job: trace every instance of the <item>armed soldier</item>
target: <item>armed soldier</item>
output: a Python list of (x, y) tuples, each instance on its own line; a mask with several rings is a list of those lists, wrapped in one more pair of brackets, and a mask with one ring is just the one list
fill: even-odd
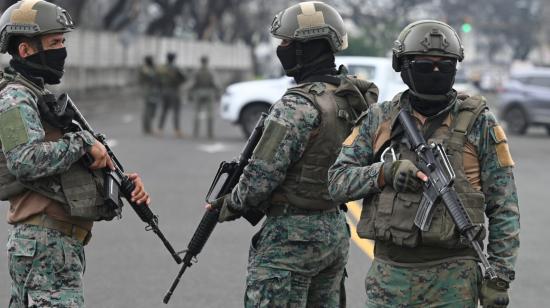
[(213, 105), (215, 100), (219, 95), (219, 89), (215, 82), (214, 75), (208, 65), (208, 56), (201, 56), (201, 68), (196, 72), (191, 90), (191, 94), (193, 99), (195, 111), (194, 116), (193, 137), (197, 138), (199, 133), (200, 117), (200, 113), (204, 110), (206, 114), (207, 135), (209, 139), (213, 139)]
[(176, 137), (181, 138), (183, 137), (183, 133), (180, 128), (180, 111), (181, 107), (180, 88), (181, 86), (186, 80), (185, 76), (176, 65), (176, 53), (168, 53), (166, 57), (166, 64), (159, 68), (159, 74), (161, 83), (162, 99), (162, 109), (158, 128), (159, 130), (159, 134), (162, 132), (167, 114), (171, 111), (173, 112), (173, 120), (174, 130)]
[(273, 36), (282, 40), (277, 49), (277, 55), (287, 75), (295, 79), (297, 86), (288, 89), (281, 99), (274, 104), (265, 122), (264, 132), (239, 182), (231, 193), (213, 203), (212, 207), (221, 209), (219, 221), (232, 220), (252, 209), (263, 211), (267, 216), (260, 231), (252, 239), (249, 260), (245, 306), (296, 307), (334, 307), (345, 306), (345, 294), (343, 288), (344, 267), (347, 261), (350, 235), (347, 229), (344, 213), (339, 209), (339, 203), (332, 201), (327, 190), (327, 174), (329, 166), (334, 162), (342, 142), (350, 132), (356, 118), (377, 100), (378, 90), (373, 83), (345, 76), (345, 68), (336, 69), (334, 53), (347, 48), (347, 35), (342, 18), (334, 8), (321, 2), (310, 1), (294, 5), (278, 13), (273, 20), (270, 31)]
[[(93, 220), (109, 220), (118, 214), (114, 210), (103, 206), (102, 168), (115, 168), (105, 147), (86, 131), (64, 133), (63, 129), (72, 124), (69, 112), (61, 117), (55, 117), (56, 110), (51, 109), (52, 94), (44, 88), (44, 84), (58, 84), (63, 75), (66, 55), (64, 33), (71, 31), (74, 27), (72, 19), (64, 9), (48, 2), (40, 0), (24, 0), (11, 6), (0, 16), (0, 53), (8, 52), (12, 58), (0, 81), (0, 138), (2, 149), (0, 156), (0, 200), (9, 200), (10, 208), (6, 220), (15, 227), (10, 233), (8, 245), (9, 270), (12, 281), (10, 307), (83, 307), (82, 278), (85, 266), (84, 247), (90, 239)], [(138, 203), (149, 203), (149, 198), (137, 174), (130, 174), (130, 179), (135, 186), (132, 199)], [(91, 164), (88, 169), (81, 163), (84, 155), (91, 157)]]
[(143, 134), (152, 134), (152, 129), (151, 125), (155, 115), (157, 107), (162, 99), (160, 88), (160, 80), (157, 68), (155, 66), (152, 56), (146, 56), (144, 59), (144, 63), (139, 71), (139, 81), (144, 99), (144, 105), (142, 123)]
[[(425, 20), (407, 25), (395, 42), (393, 50), (393, 66), (410, 89), (395, 96), (393, 100), (382, 103), (368, 110), (345, 142), (338, 158), (329, 171), (329, 190), (332, 197), (340, 202), (363, 199), (363, 212), (357, 228), (359, 236), (375, 240), (375, 257), (366, 279), (367, 307), (477, 307), (479, 297), (484, 307), (506, 307), (509, 301), (507, 290), (515, 275), (514, 269), (519, 243), (519, 214), (517, 194), (512, 170), (514, 165), (503, 130), (487, 107), (485, 99), (479, 96), (469, 97), (452, 89), (458, 61), (462, 61), (464, 57), (461, 41), (454, 29), (441, 21)], [(455, 214), (447, 210), (449, 199), (436, 200), (431, 223), (421, 230), (415, 218), (425, 199), (423, 192), (431, 181), (418, 167), (424, 164), (410, 148), (413, 143), (405, 132), (416, 124), (420, 129), (428, 143), (442, 144), (455, 174), (454, 189), (470, 220), (480, 231), (473, 240), (475, 246), (483, 240), (485, 233), (483, 229), (484, 217), (488, 218), (488, 268), (496, 270), (497, 279), (484, 278), (477, 263), (479, 256), (460, 233)], [(403, 127), (400, 112), (411, 115), (414, 124)], [(426, 147), (421, 151), (432, 151)]]

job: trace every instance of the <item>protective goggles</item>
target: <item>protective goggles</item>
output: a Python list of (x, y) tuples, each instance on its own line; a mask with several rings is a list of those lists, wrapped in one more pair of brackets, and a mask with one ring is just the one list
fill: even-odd
[(436, 66), (440, 72), (446, 73), (450, 73), (456, 71), (456, 61), (447, 59), (436, 61), (428, 59), (415, 59), (410, 61), (410, 67), (415, 71), (419, 73), (430, 73), (434, 71)]

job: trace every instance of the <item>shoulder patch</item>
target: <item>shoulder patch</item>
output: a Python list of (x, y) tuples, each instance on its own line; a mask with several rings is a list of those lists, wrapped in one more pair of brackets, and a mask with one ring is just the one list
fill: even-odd
[(29, 136), (27, 130), (27, 128), (24, 122), (19, 108), (15, 107), (8, 110), (0, 114), (0, 140), (4, 153), (8, 152), (17, 146), (25, 143), (29, 140)]
[(263, 160), (267, 162), (272, 162), (273, 159), (277, 150), (277, 148), (286, 135), (288, 130), (286, 126), (282, 124), (275, 121), (268, 121), (261, 138), (254, 150), (252, 157), (258, 159)]
[(359, 134), (360, 126), (355, 126), (353, 129), (353, 130), (349, 136), (347, 137), (343, 143), (343, 146), (352, 146)]
[(502, 167), (511, 167), (515, 165), (510, 152), (506, 136), (504, 131), (500, 125), (496, 125), (491, 128), (490, 131), (491, 136), (495, 144), (497, 157), (498, 157), (499, 165)]

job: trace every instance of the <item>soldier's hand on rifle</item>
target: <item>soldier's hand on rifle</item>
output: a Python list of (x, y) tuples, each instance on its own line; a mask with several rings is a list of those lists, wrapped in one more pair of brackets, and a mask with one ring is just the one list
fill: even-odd
[(107, 168), (114, 170), (115, 168), (113, 163), (106, 149), (103, 144), (98, 141), (96, 141), (88, 151), (92, 158), (94, 162), (88, 167), (92, 170)]
[(241, 217), (240, 213), (231, 209), (228, 205), (228, 199), (232, 196), (229, 194), (227, 194), (215, 200), (210, 204), (206, 205), (207, 210), (214, 210), (216, 209), (220, 211), (219, 217), (218, 218), (218, 222), (231, 221), (237, 219)]
[(383, 185), (390, 185), (398, 192), (412, 192), (419, 191), (422, 187), (422, 182), (426, 182), (428, 178), (425, 174), (416, 167), (412, 161), (408, 160), (398, 160), (394, 161), (385, 162), (382, 169), (383, 181)]
[(509, 298), (508, 293), (509, 283), (504, 280), (500, 278), (494, 279), (493, 280), (485, 278), (482, 283), (482, 285), (480, 297), (481, 303), (484, 308), (504, 308), (508, 306), (509, 302)]
[(127, 174), (128, 178), (132, 181), (135, 186), (134, 190), (132, 191), (131, 196), (132, 196), (131, 201), (136, 203), (139, 204), (145, 203), (147, 205), (151, 204), (150, 203), (150, 198), (149, 194), (145, 191), (143, 183), (140, 176), (136, 173), (130, 173), (132, 174)]

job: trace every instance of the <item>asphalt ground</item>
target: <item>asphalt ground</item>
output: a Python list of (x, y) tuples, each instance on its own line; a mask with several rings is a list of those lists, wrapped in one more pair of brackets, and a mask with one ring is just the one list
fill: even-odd
[[(252, 227), (243, 220), (218, 225), (195, 264), (186, 272), (168, 305), (162, 305), (162, 299), (180, 268), (153, 233), (144, 230), (145, 226), (128, 206), (124, 208), (122, 220), (98, 223), (94, 226), (92, 242), (86, 247), (86, 272), (84, 277), (85, 299), (88, 307), (242, 307), (249, 241), (259, 226)], [(114, 102), (87, 103), (84, 110), (92, 126), (108, 136), (115, 152), (127, 170), (140, 173), (152, 198), (151, 209), (158, 215), (161, 229), (177, 250), (184, 250), (204, 212), (204, 198), (220, 162), (236, 158), (245, 142), (238, 127), (216, 118), (214, 140), (185, 138), (177, 139), (173, 136), (170, 120), (163, 136), (143, 136), (140, 129), (141, 101), (133, 98)], [(517, 266), (517, 279), (512, 285), (510, 307), (548, 307), (546, 295), (550, 293), (550, 273), (545, 264), (550, 251), (547, 237), (550, 218), (550, 192), (548, 184), (550, 180), (550, 139), (543, 130), (533, 129), (524, 137), (510, 136), (510, 146), (516, 165), (515, 173), (521, 212), (521, 248)], [(372, 259), (372, 244), (354, 235), (349, 257), (347, 286), (348, 307), (363, 307), (365, 299), (364, 278)], [(6, 307), (9, 300), (9, 278), (6, 252), (0, 255), (0, 306)], [(182, 126), (188, 135), (192, 126), (192, 109), (187, 104), (182, 110)], [(358, 205), (350, 204), (349, 220), (353, 228), (361, 209)], [(6, 244), (10, 226), (0, 221), (0, 238)]]

